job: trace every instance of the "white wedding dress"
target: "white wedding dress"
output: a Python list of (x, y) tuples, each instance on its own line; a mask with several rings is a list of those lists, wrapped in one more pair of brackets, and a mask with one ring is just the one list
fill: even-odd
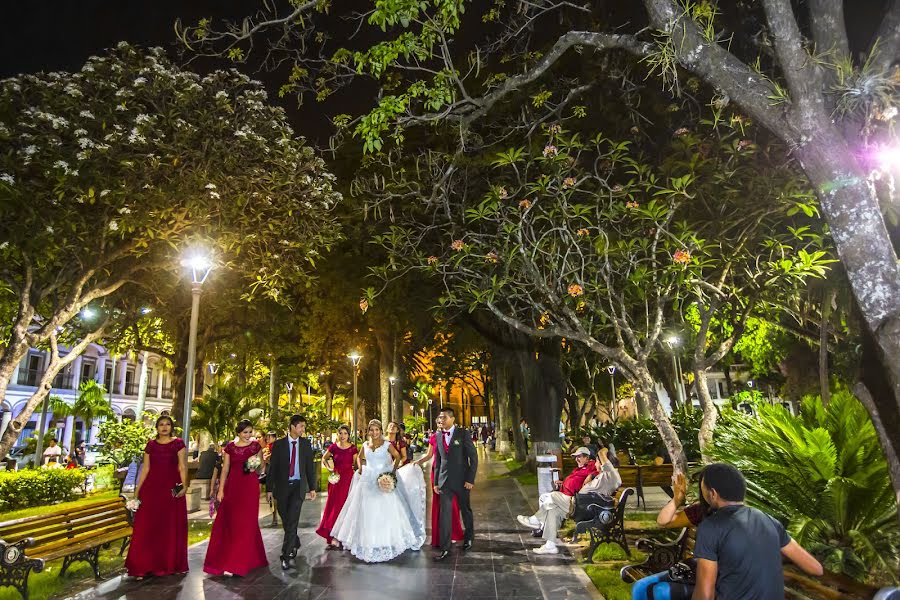
[(354, 474), (348, 496), (331, 532), (332, 536), (341, 542), (356, 558), (369, 563), (389, 561), (407, 550), (419, 550), (425, 540), (425, 519), (426, 493), (424, 476), (420, 467), (409, 463), (397, 470), (397, 488), (391, 492), (384, 492), (379, 489), (376, 480), (379, 475), (392, 470), (393, 461), (386, 443), (373, 451), (367, 441), (364, 450), (365, 463), (361, 473)]

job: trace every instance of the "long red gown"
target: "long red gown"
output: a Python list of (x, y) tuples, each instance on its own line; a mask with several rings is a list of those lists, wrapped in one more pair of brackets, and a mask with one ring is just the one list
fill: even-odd
[[(431, 523), (432, 537), (432, 545), (435, 549), (440, 547), (439, 523), (440, 523), (440, 503), (437, 498), (433, 496), (432, 501)], [(454, 497), (452, 509), (453, 513), (452, 517), (451, 538), (452, 541), (463, 541), (465, 537), (465, 533), (461, 521), (460, 514), (456, 497)], [(437, 454), (436, 441), (436, 436), (433, 434), (429, 441), (434, 454)], [(431, 474), (432, 489), (434, 485), (435, 472), (434, 467), (432, 467)]]
[(328, 494), (321, 521), (316, 533), (330, 543), (332, 539), (331, 532), (337, 518), (341, 511), (348, 496), (350, 486), (354, 472), (353, 464), (354, 458), (358, 451), (356, 446), (352, 445), (344, 449), (339, 448), (336, 443), (330, 446), (329, 450), (333, 457), (335, 472), (340, 475), (340, 480), (335, 484), (328, 483)]
[(248, 446), (240, 447), (231, 441), (224, 450), (230, 457), (229, 471), (225, 484), (224, 496), (214, 522), (203, 568), (204, 572), (214, 575), (222, 575), (225, 571), (242, 577), (254, 569), (268, 565), (265, 548), (259, 527), (259, 508), (260, 496), (258, 476), (255, 471), (244, 472), (244, 463), (261, 450), (260, 444), (254, 440)]
[(188, 571), (187, 543), (187, 518), (186, 497), (173, 498), (171, 489), (182, 480), (178, 468), (178, 452), (185, 447), (183, 439), (177, 438), (166, 444), (160, 444), (155, 439), (148, 442), (144, 451), (149, 457), (150, 470), (140, 490), (141, 505), (135, 513), (133, 532), (125, 565), (129, 576), (140, 577), (149, 575), (162, 576)]

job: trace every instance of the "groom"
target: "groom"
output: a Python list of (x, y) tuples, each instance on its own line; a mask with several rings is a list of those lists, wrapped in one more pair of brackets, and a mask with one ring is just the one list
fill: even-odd
[(301, 510), (304, 499), (315, 500), (318, 485), (313, 453), (310, 442), (305, 436), (306, 422), (304, 416), (295, 414), (290, 419), (288, 435), (275, 441), (272, 447), (266, 480), (267, 499), (271, 502), (274, 496), (278, 513), (282, 521), (284, 532), (284, 538), (280, 557), (282, 569), (286, 570), (290, 568), (289, 561), (295, 558), (300, 542), (297, 532)]
[(436, 445), (437, 451), (434, 456), (435, 477), (433, 490), (436, 495), (432, 501), (440, 501), (440, 512), (439, 529), (440, 551), (434, 558), (439, 561), (448, 557), (451, 539), (453, 501), (456, 497), (465, 530), (463, 551), (469, 550), (472, 546), (474, 535), (474, 520), (470, 502), (470, 490), (473, 490), (478, 464), (477, 451), (470, 435), (466, 430), (455, 425), (455, 413), (451, 407), (441, 409), (440, 414), (443, 419), (443, 429), (436, 432)]

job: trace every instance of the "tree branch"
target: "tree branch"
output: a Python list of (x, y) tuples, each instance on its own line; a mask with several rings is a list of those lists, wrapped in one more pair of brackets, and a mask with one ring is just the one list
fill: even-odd
[(892, 66), (900, 61), (900, 0), (893, 0), (880, 26), (870, 50), (872, 54), (870, 64), (874, 72), (887, 74)]
[(809, 0), (809, 15), (813, 38), (818, 53), (831, 53), (837, 61), (850, 57), (850, 53), (844, 16), (843, 0)]

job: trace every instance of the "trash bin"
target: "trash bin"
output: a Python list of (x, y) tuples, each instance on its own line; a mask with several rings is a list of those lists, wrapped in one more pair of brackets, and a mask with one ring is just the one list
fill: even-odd
[(543, 494), (548, 493), (554, 490), (553, 478), (557, 460), (556, 455), (538, 455), (535, 459), (537, 464), (538, 492), (539, 496)]

